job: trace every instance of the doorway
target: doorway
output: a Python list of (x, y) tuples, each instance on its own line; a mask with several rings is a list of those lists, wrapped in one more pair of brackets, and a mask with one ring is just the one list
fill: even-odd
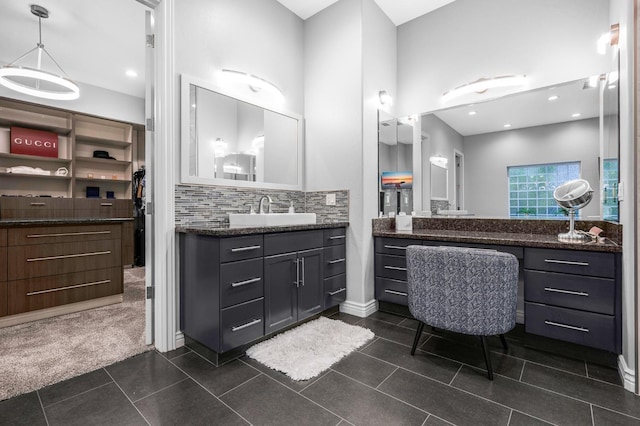
[(453, 196), (454, 204), (454, 209), (459, 210), (464, 210), (464, 154), (458, 150), (454, 149), (454, 198)]

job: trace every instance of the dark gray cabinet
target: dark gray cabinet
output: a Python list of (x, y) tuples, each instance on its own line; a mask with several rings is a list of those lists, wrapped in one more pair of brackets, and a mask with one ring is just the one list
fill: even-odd
[(323, 311), (323, 301), (322, 270), (323, 248), (323, 231), (301, 231), (288, 233), (265, 235), (265, 253), (269, 254), (264, 260), (265, 292), (265, 331), (269, 333), (277, 331), (291, 324)]
[(338, 228), (334, 229), (328, 229), (323, 231), (324, 246), (323, 251), (323, 286), (324, 309), (328, 309), (336, 306), (340, 303), (346, 301), (346, 228)]

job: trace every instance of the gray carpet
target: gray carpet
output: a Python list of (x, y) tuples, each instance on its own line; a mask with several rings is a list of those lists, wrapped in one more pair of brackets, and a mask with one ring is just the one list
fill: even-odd
[(145, 330), (144, 267), (124, 270), (124, 301), (120, 303), (85, 311), (27, 323), (0, 329), (0, 400), (32, 391), (63, 380), (103, 367), (154, 348), (145, 344)]

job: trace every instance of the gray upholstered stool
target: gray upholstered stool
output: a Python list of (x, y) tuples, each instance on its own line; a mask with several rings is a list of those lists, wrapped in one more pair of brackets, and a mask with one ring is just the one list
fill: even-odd
[(486, 336), (499, 335), (506, 349), (506, 343), (503, 334), (514, 328), (516, 317), (518, 273), (519, 267), (515, 255), (491, 250), (454, 247), (411, 246), (407, 247), (408, 305), (411, 314), (420, 321), (411, 352), (414, 354), (425, 323), (433, 327), (464, 334), (480, 336), (489, 379), (493, 381), (493, 376)]

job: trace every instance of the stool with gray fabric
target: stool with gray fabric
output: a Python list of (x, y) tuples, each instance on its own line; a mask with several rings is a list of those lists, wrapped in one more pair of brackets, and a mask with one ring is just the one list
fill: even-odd
[(504, 334), (515, 327), (516, 315), (518, 273), (518, 261), (514, 255), (492, 250), (452, 247), (412, 246), (407, 247), (408, 306), (411, 313), (419, 322), (411, 353), (414, 356), (425, 323), (435, 328), (464, 334), (480, 336), (489, 379), (493, 381), (493, 376), (486, 336), (500, 335), (503, 346), (507, 348)]

